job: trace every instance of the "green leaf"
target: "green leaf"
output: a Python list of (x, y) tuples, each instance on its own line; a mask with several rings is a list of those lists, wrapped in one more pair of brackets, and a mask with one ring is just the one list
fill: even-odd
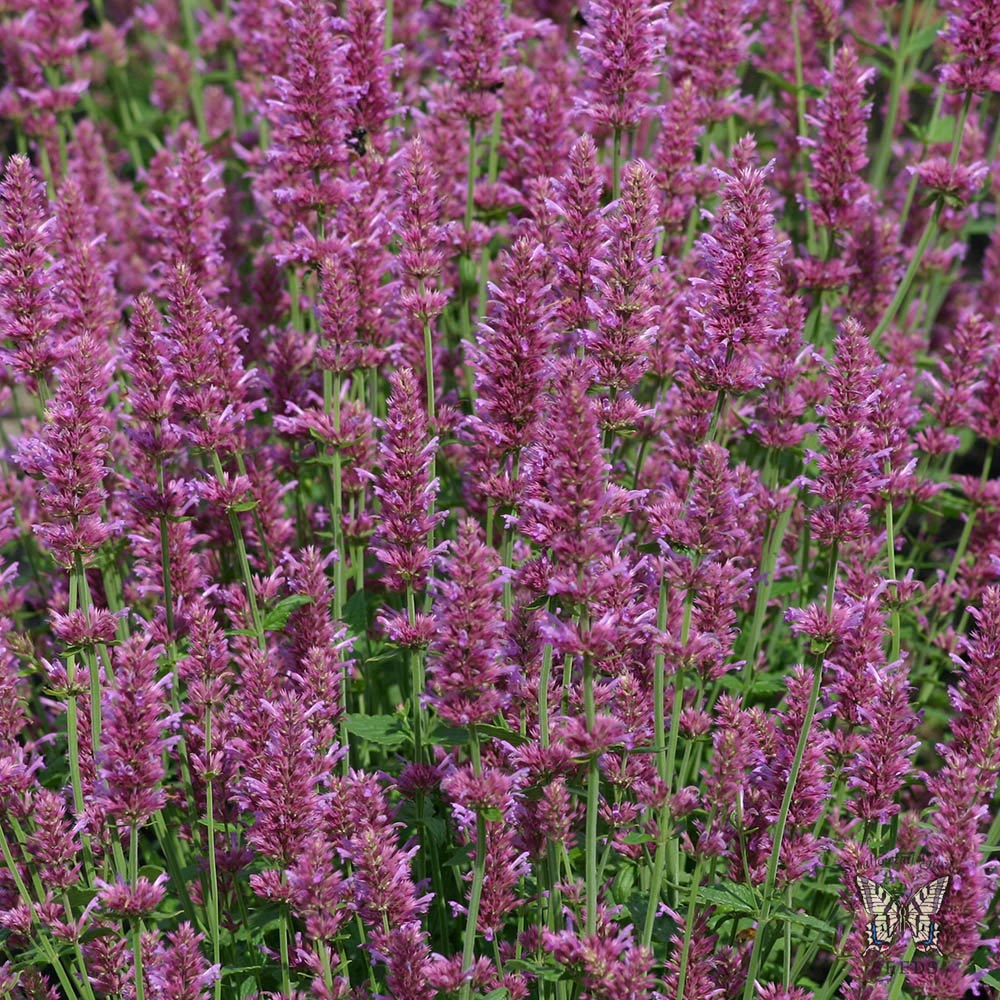
[(489, 808), (478, 810), (479, 813), (485, 820), (493, 822), (500, 822), (504, 820), (504, 814), (498, 807), (490, 807)]
[(446, 725), (437, 720), (427, 735), (427, 741), (433, 745), (452, 746), (460, 746), (468, 744), (471, 739), (468, 729), (464, 727)]
[(313, 603), (312, 597), (305, 594), (295, 594), (282, 599), (273, 607), (267, 611), (262, 623), (264, 631), (278, 631), (284, 628), (291, 613), (298, 608)]
[(634, 865), (629, 864), (619, 871), (613, 883), (612, 890), (615, 900), (619, 902), (624, 902), (629, 898), (635, 881), (635, 874), (636, 870)]
[(758, 903), (752, 892), (744, 885), (731, 882), (726, 883), (718, 883), (712, 886), (703, 886), (698, 889), (698, 897), (723, 909), (754, 916), (758, 914)]
[(365, 592), (360, 590), (353, 593), (344, 606), (342, 613), (343, 619), (347, 624), (354, 635), (363, 635), (368, 631), (369, 618)]
[(810, 915), (793, 910), (786, 906), (779, 904), (776, 908), (776, 913), (780, 914), (787, 922), (823, 932), (824, 934), (832, 936), (836, 934), (836, 929), (833, 925)]
[(480, 736), (498, 739), (508, 742), (515, 746), (523, 745), (529, 742), (528, 737), (524, 736), (518, 732), (505, 727), (488, 724), (479, 724), (475, 727)]
[(941, 28), (941, 22), (936, 22), (910, 35), (903, 53), (904, 58), (920, 54), (933, 45), (937, 38)]
[(656, 837), (644, 832), (637, 831), (629, 834), (623, 839), (626, 844), (642, 844), (654, 842), (656, 841)]
[(243, 512), (255, 509), (258, 505), (256, 500), (246, 500), (228, 505), (226, 509), (231, 512)]
[(505, 987), (499, 987), (485, 994), (478, 995), (477, 1000), (506, 1000), (509, 996), (509, 990)]
[[(994, 988), (995, 989), (1000, 989), (1000, 978), (994, 973), (988, 973), (983, 975), (981, 981)], [(1000, 970), (995, 970), (996, 973), (1000, 973)]]
[(390, 750), (396, 749), (406, 743), (410, 737), (403, 728), (401, 720), (396, 716), (370, 716), (356, 713), (346, 716), (345, 727), (348, 732), (366, 741)]
[(513, 971), (521, 971), (526, 972), (539, 980), (552, 982), (565, 978), (563, 968), (554, 962), (543, 962), (521, 959), (512, 959), (504, 963), (504, 968)]
[(907, 126), (914, 136), (920, 140), (924, 145), (930, 145), (951, 142), (955, 133), (956, 121), (954, 116), (944, 115), (934, 119), (927, 125), (923, 125), (908, 123)]

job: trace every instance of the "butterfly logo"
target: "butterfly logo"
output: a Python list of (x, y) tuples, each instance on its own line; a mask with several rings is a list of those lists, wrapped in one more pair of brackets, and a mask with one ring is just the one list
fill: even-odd
[(938, 924), (936, 918), (942, 906), (950, 879), (946, 876), (932, 881), (917, 889), (904, 900), (897, 901), (883, 886), (863, 876), (857, 876), (855, 881), (866, 919), (866, 952), (871, 949), (884, 950), (894, 943), (904, 928), (908, 930), (917, 949), (923, 951), (938, 951), (937, 938)]

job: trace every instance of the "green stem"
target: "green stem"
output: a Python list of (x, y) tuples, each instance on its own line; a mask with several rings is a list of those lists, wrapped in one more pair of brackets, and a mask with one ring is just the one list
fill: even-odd
[(621, 151), (621, 144), (622, 132), (620, 128), (615, 128), (613, 134), (612, 159), (612, 200), (617, 201), (620, 196)]
[[(412, 648), (409, 650), (414, 754), (414, 760), (418, 765), (423, 759), (422, 737), (423, 725), (423, 709), (420, 703), (420, 698), (424, 690), (424, 675), (422, 657), (418, 651)], [(412, 627), (415, 623), (416, 618), (415, 605), (415, 597), (412, 584), (408, 584), (406, 590), (407, 613), (409, 622)]]
[(32, 923), (38, 926), (39, 932), (36, 939), (56, 973), (69, 1000), (78, 996), (73, 983), (63, 966), (61, 958), (53, 947), (48, 935), (48, 931), (41, 925), (35, 906), (14, 859), (3, 825), (0, 823), (0, 851), (7, 869), (21, 898), (28, 907)]
[[(893, 587), (894, 601), (890, 615), (890, 651), (889, 662), (895, 662), (900, 656), (900, 630), (901, 624), (898, 603), (899, 593), (896, 572), (894, 511), (891, 492), (887, 492), (885, 503), (885, 517), (887, 540), (888, 578)], [(891, 470), (888, 459), (885, 463), (885, 474), (888, 479)]]
[[(460, 1000), (470, 1000), (472, 983), (470, 973), (475, 959), (475, 944), (482, 891), (485, 874), (486, 852), (486, 821), (481, 812), (477, 812), (477, 827), (473, 875), (467, 919), (463, 939), (462, 971), (464, 976), (460, 994)], [(477, 778), (482, 774), (480, 738), (476, 726), (472, 725), (470, 735), (473, 772)]]
[[(210, 769), (205, 772), (205, 790), (208, 862), (209, 866), (209, 880), (207, 904), (207, 918), (212, 947), (213, 962), (218, 964), (220, 960), (221, 937), (219, 923), (219, 903), (214, 806), (214, 775)], [(205, 760), (211, 762), (213, 733), (212, 728), (212, 708), (208, 706), (205, 713)], [(214, 994), (215, 1000), (219, 1000), (221, 993), (221, 976), (215, 980)]]
[[(648, 948), (651, 942), (656, 913), (659, 905), (666, 862), (666, 851), (670, 821), (670, 810), (669, 803), (673, 770), (673, 756), (677, 750), (675, 742), (668, 750), (667, 743), (665, 711), (665, 656), (661, 648), (655, 655), (653, 681), (654, 717), (654, 736), (658, 774), (664, 785), (664, 803), (659, 812), (656, 849), (641, 943)], [(657, 629), (660, 635), (665, 634), (667, 621), (668, 589), (666, 582), (661, 577), (657, 614)], [(679, 692), (676, 685), (671, 715), (671, 736), (674, 732), (673, 718), (679, 719)], [(678, 668), (677, 677), (683, 673)]]
[(538, 697), (539, 731), (539, 738), (542, 748), (549, 748), (549, 721), (548, 700), (552, 663), (553, 649), (551, 643), (546, 642), (543, 648)]
[[(791, 4), (790, 19), (792, 31), (795, 60), (797, 123), (798, 133), (802, 137), (807, 136), (806, 99), (801, 36), (799, 28), (798, 17), (799, 0), (792, 0)], [(807, 228), (807, 246), (811, 254), (815, 255), (816, 240), (815, 235), (815, 227), (812, 212), (807, 209), (804, 214)], [(803, 171), (803, 176), (808, 178), (808, 171)], [(808, 197), (808, 179), (806, 193)]]
[[(289, 938), (290, 934), (287, 906), (281, 903), (282, 912), (279, 922), (279, 945), (282, 991), (283, 997), (289, 997), (291, 993), (290, 960)], [(360, 942), (364, 942), (363, 935)]]
[(910, 23), (912, 19), (913, 0), (905, 0), (901, 17), (898, 46), (893, 53), (893, 69), (891, 79), (886, 119), (882, 127), (881, 138), (873, 167), (871, 182), (874, 189), (879, 190), (883, 188), (891, 155), (898, 113), (906, 60), (904, 54), (909, 35)]
[[(141, 941), (143, 929), (143, 920), (139, 918), (132, 921), (132, 939), (134, 970), (134, 983), (136, 1000), (144, 1000), (144, 980)], [(137, 888), (139, 867), (138, 856), (138, 828), (133, 824), (130, 830), (129, 851), (129, 875), (130, 883), (133, 889)]]
[[(86, 655), (89, 677), (91, 744), (95, 761), (99, 753), (102, 722), (101, 711), (101, 688), (100, 669), (97, 657), (92, 647)], [(90, 606), (89, 587), (81, 555), (76, 554), (73, 572), (77, 581), (77, 595), (80, 609), (84, 612), (85, 618), (89, 621), (90, 617), (88, 611)]]
[[(204, 142), (208, 136), (207, 123), (205, 118), (201, 75), (195, 68), (191, 74), (189, 94), (200, 140)], [(181, 0), (181, 17), (184, 30), (186, 45), (193, 63), (197, 63), (199, 56), (197, 40), (198, 36), (193, 0)]]
[[(690, 884), (688, 902), (685, 918), (685, 924), (678, 976), (677, 996), (678, 1000), (684, 1000), (687, 974), (696, 913), (698, 891), (700, 887), (705, 860), (703, 855), (699, 855), (696, 861)], [(710, 811), (705, 828), (706, 832), (710, 830), (714, 820), (714, 811)]]
[[(810, 738), (812, 724), (818, 702), (826, 650), (813, 653), (812, 674), (812, 685), (795, 752), (779, 811), (765, 876), (763, 899), (751, 952), (747, 977), (742, 1000), (753, 1000), (762, 956), (761, 951), (769, 920), (781, 849), (789, 813), (806, 747)], [(833, 609), (838, 561), (838, 547), (835, 543), (831, 550), (827, 579), (826, 613), (829, 617)]]
[(333, 449), (332, 500), (331, 520), (333, 531), (333, 541), (337, 556), (334, 565), (334, 615), (338, 620), (342, 617), (345, 583), (345, 551), (343, 533), (343, 479), (342, 458), (339, 440), (342, 419), (341, 412), (341, 402), (343, 373), (325, 370), (323, 374), (324, 412), (332, 416), (334, 431), (338, 438)]
[(919, 242), (893, 298), (871, 336), (871, 340), (876, 344), (891, 323), (907, 297), (911, 286), (921, 264), (923, 256), (931, 242), (937, 235), (941, 205), (939, 201), (935, 206), (922, 234)]
[[(596, 932), (597, 910), (598, 906), (597, 853), (600, 775), (599, 754), (592, 751), (588, 762), (585, 846), (586, 926), (586, 934), (592, 937)], [(583, 653), (583, 686), (586, 726), (589, 734), (594, 732), (596, 717), (594, 690), (594, 667), (591, 654)]]

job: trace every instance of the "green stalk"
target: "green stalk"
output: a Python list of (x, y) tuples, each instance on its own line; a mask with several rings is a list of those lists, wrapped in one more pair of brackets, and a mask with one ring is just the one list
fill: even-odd
[[(208, 136), (207, 123), (205, 117), (201, 75), (196, 71), (191, 74), (189, 94), (200, 139), (204, 143)], [(181, 0), (181, 17), (184, 30), (186, 45), (193, 62), (197, 62), (198, 54), (197, 40), (198, 34), (192, 0)]]
[[(654, 708), (654, 736), (658, 774), (665, 787), (665, 798), (659, 814), (656, 850), (642, 937), (642, 945), (648, 948), (651, 942), (655, 918), (659, 903), (666, 860), (666, 849), (670, 819), (669, 801), (672, 784), (673, 760), (676, 750), (676, 742), (671, 739), (672, 745), (668, 750), (664, 707), (665, 693), (665, 656), (661, 649), (656, 654), (654, 660), (653, 690)], [(668, 587), (661, 577), (657, 614), (657, 629), (660, 634), (665, 633), (667, 621)], [(671, 736), (674, 736), (674, 719), (679, 720), (679, 683), (675, 687), (671, 718)], [(683, 673), (678, 668), (677, 678)]]
[[(705, 860), (703, 856), (699, 856), (696, 861), (694, 870), (692, 874), (685, 920), (685, 925), (678, 976), (677, 999), (684, 999), (691, 943), (695, 921), (698, 891), (701, 884)], [(709, 814), (705, 827), (706, 833), (710, 830), (714, 820), (714, 808)], [(710, 867), (714, 869), (714, 858)]]
[(890, 84), (889, 98), (886, 119), (883, 124), (880, 142), (873, 167), (871, 181), (873, 188), (879, 190), (883, 188), (890, 158), (898, 113), (906, 60), (904, 53), (909, 36), (910, 24), (912, 18), (913, 0), (904, 0), (903, 11), (901, 17), (898, 46), (893, 53), (893, 69)]
[(893, 298), (872, 334), (871, 338), (876, 344), (893, 320), (905, 300), (928, 247), (938, 232), (938, 222), (941, 210), (941, 203), (937, 202), (921, 236), (920, 240)]
[[(76, 681), (76, 653), (69, 653), (66, 658), (67, 689), (67, 730), (69, 761), (74, 804), (74, 810), (78, 818), (84, 816), (84, 804), (80, 763), (79, 740), (79, 728), (77, 698), (75, 693)], [(69, 583), (68, 609), (71, 615), (77, 608), (78, 581), (75, 573), (71, 573)]]
[[(264, 650), (266, 646), (265, 638), (257, 603), (251, 568), (249, 562), (246, 546), (238, 516), (236, 511), (230, 509), (227, 514), (237, 551), (237, 555), (252, 621), (252, 626), (260, 649)], [(221, 486), (225, 485), (225, 474), (219, 454), (213, 450), (212, 455), (212, 464), (218, 481)]]
[(894, 971), (889, 990), (887, 1000), (899, 1000), (902, 990), (906, 968), (910, 966), (916, 951), (915, 947), (912, 941), (908, 944), (901, 963)]
[[(134, 969), (134, 980), (136, 1000), (144, 1000), (144, 982), (141, 943), (143, 928), (143, 920), (139, 918), (132, 921), (132, 942)], [(133, 890), (137, 887), (139, 866), (138, 859), (138, 828), (134, 823), (130, 829), (129, 852), (129, 880)]]
[[(468, 128), (469, 142), (467, 162), (467, 180), (465, 209), (463, 222), (466, 235), (470, 234), (472, 226), (474, 210), (475, 190), (478, 168), (475, 119), (469, 119)], [(460, 293), (462, 298), (459, 307), (462, 325), (462, 338), (468, 346), (473, 343), (472, 313), (473, 305), (465, 290), (466, 270), (471, 276), (473, 265), (472, 257), (463, 252), (459, 262)], [(466, 390), (471, 401), (476, 398), (475, 380), (471, 365), (465, 360), (465, 370)]]
[[(205, 787), (208, 861), (209, 865), (209, 881), (207, 903), (207, 918), (212, 945), (213, 963), (220, 963), (219, 897), (216, 846), (216, 833), (214, 811), (214, 775), (210, 771), (205, 773)], [(206, 708), (205, 727), (205, 758), (210, 761), (212, 752), (212, 711), (210, 705)], [(215, 980), (214, 993), (215, 1000), (219, 1000), (221, 993), (221, 976)]]
[[(797, 122), (798, 134), (803, 137), (808, 134), (806, 115), (806, 99), (801, 38), (798, 21), (798, 12), (799, 0), (792, 0), (790, 14), (795, 60), (796, 92)], [(812, 213), (806, 209), (804, 214), (807, 228), (807, 246), (811, 254), (815, 254), (815, 229)], [(807, 178), (807, 195), (808, 193), (808, 172), (803, 171), (803, 175)]]
[[(485, 874), (486, 852), (486, 821), (482, 813), (477, 811), (477, 829), (473, 877), (467, 918), (463, 938), (463, 948), (462, 969), (464, 977), (460, 993), (460, 1000), (470, 1000), (471, 992), (471, 978), (467, 976), (473, 966), (475, 955), (475, 945), (478, 917)], [(481, 775), (481, 754), (480, 739), (476, 726), (470, 726), (471, 752), (473, 772), (477, 778)]]
[[(101, 711), (101, 689), (99, 663), (92, 648), (86, 656), (88, 662), (90, 703), (91, 741), (94, 758), (98, 758), (102, 722)], [(72, 572), (77, 581), (77, 595), (79, 606), (89, 622), (88, 609), (90, 605), (89, 590), (81, 555), (77, 553)]]
[[(343, 484), (342, 457), (338, 441), (333, 450), (332, 497), (333, 508), (331, 513), (334, 547), (337, 553), (337, 558), (334, 563), (334, 616), (339, 620), (342, 616), (345, 582), (345, 553), (343, 533)], [(323, 370), (324, 413), (332, 415), (334, 430), (338, 437), (341, 430), (341, 398), (343, 373)], [(346, 700), (341, 703), (346, 706)]]
[(620, 127), (615, 127), (613, 134), (612, 157), (612, 200), (617, 201), (620, 196), (621, 150), (622, 131)]
[(771, 525), (766, 538), (761, 569), (762, 579), (757, 589), (755, 601), (754, 614), (747, 644), (743, 652), (743, 658), (746, 662), (743, 700), (745, 703), (752, 689), (755, 665), (759, 653), (767, 610), (774, 582), (774, 572), (778, 554), (781, 550), (794, 507), (790, 502)]
[[(423, 758), (422, 738), (423, 724), (423, 709), (420, 703), (420, 697), (424, 690), (424, 675), (422, 657), (418, 651), (411, 648), (409, 652), (412, 711), (412, 720), (414, 751), (414, 762), (420, 764)], [(415, 598), (412, 583), (407, 583), (406, 597), (408, 621), (412, 627), (416, 619), (415, 604)]]
[[(285, 998), (291, 995), (290, 964), (289, 933), (287, 908), (286, 904), (281, 904), (282, 912), (279, 922), (279, 947), (281, 970), (282, 993)], [(360, 941), (364, 941), (363, 935)]]
[[(592, 752), (588, 762), (585, 847), (586, 925), (586, 934), (591, 937), (596, 931), (598, 893), (597, 874), (597, 830), (600, 777), (599, 754)], [(583, 679), (585, 712), (587, 731), (591, 734), (594, 730), (596, 716), (594, 694), (594, 667), (589, 653), (583, 653)]]
[[(819, 698), (826, 649), (812, 653), (812, 685), (795, 753), (780, 807), (771, 850), (766, 871), (762, 904), (751, 952), (743, 1000), (753, 1000), (758, 975), (762, 958), (761, 949), (771, 914), (771, 908), (780, 854), (791, 804)], [(838, 547), (835, 543), (830, 553), (827, 581), (826, 612), (829, 617), (833, 609), (838, 560)]]
[[(887, 539), (888, 577), (893, 584), (895, 595), (898, 602), (899, 593), (896, 573), (894, 513), (891, 493), (886, 494), (885, 518)], [(900, 631), (901, 623), (898, 603), (893, 605), (890, 615), (890, 625), (891, 633), (889, 662), (895, 662), (900, 656)], [(885, 463), (885, 473), (888, 478), (890, 472), (890, 464), (888, 459)]]
[(7, 837), (2, 824), (0, 824), (0, 851), (7, 869), (20, 896), (28, 906), (32, 922), (40, 929), (37, 938), (50, 964), (54, 969), (68, 1000), (72, 1000), (78, 995), (73, 982), (64, 968), (60, 957), (53, 947), (46, 930), (40, 923), (34, 904), (13, 857)]
[[(945, 591), (953, 583), (967, 550), (976, 518), (976, 511), (972, 509), (966, 519), (945, 578)], [(989, 480), (992, 464), (994, 446), (990, 445), (987, 450), (980, 478), (980, 485), (983, 486)], [(919, 703), (924, 704), (929, 696), (934, 684), (928, 680), (921, 689)], [(931, 618), (928, 628), (928, 633), (933, 637), (940, 621), (940, 615), (936, 614)]]
[(548, 694), (551, 673), (553, 649), (551, 643), (546, 642), (543, 647), (538, 699), (539, 731), (539, 740), (543, 749), (547, 749), (549, 745), (549, 727)]

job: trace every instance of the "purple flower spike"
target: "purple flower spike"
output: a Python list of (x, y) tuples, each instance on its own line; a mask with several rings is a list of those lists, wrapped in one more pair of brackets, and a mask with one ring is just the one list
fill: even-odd
[(503, 83), (502, 64), (504, 53), (516, 36), (508, 34), (502, 0), (467, 0), (462, 5), (454, 8), (454, 20), (448, 30), (449, 46), (444, 54), (449, 80), (454, 90), (454, 107), (458, 114), (470, 121), (479, 121), (491, 118), (499, 103), (497, 92)]
[(590, 313), (597, 319), (597, 330), (583, 338), (586, 347), (595, 364), (598, 382), (617, 392), (630, 389), (641, 377), (647, 366), (647, 344), (657, 331), (653, 278), (653, 254), (655, 234), (655, 209), (652, 172), (639, 161), (626, 165), (622, 181), (622, 192), (617, 211), (608, 224), (609, 235), (606, 259), (601, 260), (595, 279), (595, 292), (589, 300)]
[(145, 970), (150, 983), (152, 1000), (200, 1000), (210, 995), (212, 985), (220, 975), (218, 966), (209, 966), (201, 952), (202, 935), (196, 932), (189, 923), (182, 922), (175, 931), (167, 933), (166, 943), (159, 943), (156, 947), (153, 958)]
[(578, 47), (588, 71), (588, 96), (578, 103), (598, 126), (624, 132), (635, 128), (647, 113), (664, 45), (666, 4), (654, 4), (646, 0), (589, 0), (581, 8), (587, 27), (580, 33)]
[(762, 383), (760, 352), (779, 334), (779, 265), (788, 244), (778, 239), (765, 181), (772, 165), (761, 168), (749, 165), (755, 147), (752, 138), (746, 137), (736, 145), (732, 175), (724, 175), (725, 187), (722, 205), (712, 218), (711, 231), (700, 238), (699, 247), (706, 278), (691, 278), (696, 304), (688, 309), (699, 330), (699, 341), (691, 353), (691, 364), (696, 377), (707, 388), (740, 396)]
[(491, 286), (492, 297), (486, 322), (481, 325), (475, 361), (477, 390), (476, 424), (500, 453), (517, 452), (533, 440), (543, 404), (542, 394), (546, 376), (547, 353), (551, 336), (551, 305), (541, 275), (545, 254), (543, 248), (522, 237), (502, 259), (502, 273), (498, 284)]
[(825, 504), (811, 516), (817, 540), (826, 545), (865, 537), (869, 528), (869, 507), (885, 482), (880, 467), (880, 455), (875, 452), (875, 435), (871, 426), (872, 398), (882, 366), (861, 327), (849, 318), (836, 339), (834, 366), (829, 377), (830, 393), (828, 402), (818, 411), (825, 420), (818, 434), (824, 450), (815, 457), (820, 471), (812, 488)]
[(25, 384), (30, 391), (37, 392), (39, 383), (46, 382), (60, 355), (58, 343), (52, 332), (56, 321), (53, 294), (53, 275), (50, 271), (52, 242), (52, 217), (43, 182), (36, 176), (26, 156), (17, 155), (8, 161), (0, 187), (0, 237), (3, 245), (0, 251), (0, 332), (3, 342), (0, 358), (4, 367), (4, 382)]
[(170, 741), (163, 733), (169, 722), (165, 689), (169, 674), (157, 681), (158, 658), (163, 652), (162, 647), (149, 645), (142, 637), (132, 637), (115, 651), (115, 682), (105, 695), (103, 710), (102, 748), (98, 758), (98, 793), (107, 812), (128, 827), (138, 827), (146, 823), (166, 802), (166, 792), (159, 786), (164, 777), (163, 754)]
[(110, 470), (109, 429), (104, 405), (110, 387), (110, 370), (106, 346), (97, 342), (88, 334), (82, 334), (73, 342), (72, 349), (59, 369), (59, 386), (48, 408), (49, 419), (38, 436), (20, 439), (17, 454), (18, 462), (27, 473), (43, 480), (39, 488), (39, 499), (47, 516), (45, 522), (35, 525), (35, 531), (63, 567), (72, 568), (78, 556), (87, 564), (96, 551), (118, 530), (118, 524), (104, 520), (102, 508), (108, 496), (103, 480)]
[(443, 512), (431, 513), (431, 505), (438, 489), (437, 480), (430, 480), (430, 461), (437, 444), (436, 438), (428, 440), (427, 417), (421, 406), (420, 396), (412, 369), (405, 368), (393, 374), (384, 434), (380, 447), (381, 472), (374, 490), (382, 504), (381, 519), (376, 529), (374, 551), (384, 564), (383, 581), (392, 590), (423, 590), (433, 557), (428, 545), (429, 534), (445, 516)]
[(941, 35), (951, 51), (954, 61), (945, 65), (940, 73), (945, 86), (957, 90), (986, 93), (1000, 91), (1000, 6), (992, 0), (955, 0), (950, 4), (947, 24)]
[(276, 81), (277, 99), (270, 102), (269, 113), (274, 128), (272, 148), (268, 151), (269, 167), (265, 197), (280, 205), (285, 238), (290, 237), (295, 225), (302, 225), (314, 233), (317, 216), (331, 219), (342, 202), (347, 190), (343, 173), (349, 150), (346, 140), (350, 133), (346, 113), (354, 95), (346, 83), (345, 45), (336, 41), (326, 0), (290, 0), (291, 15), (288, 25), (290, 43), (286, 75)]
[(820, 100), (816, 115), (808, 120), (819, 132), (818, 140), (803, 140), (804, 144), (814, 148), (811, 158), (813, 169), (812, 184), (816, 194), (816, 219), (820, 224), (839, 231), (850, 226), (860, 213), (868, 210), (864, 198), (867, 186), (861, 176), (866, 165), (867, 121), (871, 112), (871, 103), (864, 103), (864, 92), (874, 75), (872, 68), (861, 70), (854, 47), (849, 44), (838, 49), (833, 68), (825, 77), (827, 94)]
[(428, 650), (427, 669), (431, 703), (445, 722), (464, 726), (492, 722), (510, 698), (503, 684), (507, 670), (502, 663), (504, 628), (503, 610), (499, 598), (503, 582), (498, 577), (499, 559), (495, 551), (483, 543), (480, 529), (474, 521), (468, 520), (461, 525), (451, 556), (445, 563), (448, 580), (434, 582), (437, 633)]
[(556, 208), (563, 217), (553, 251), (561, 284), (561, 294), (558, 309), (565, 340), (574, 343), (590, 319), (588, 300), (594, 287), (594, 259), (598, 256), (604, 236), (601, 220), (601, 200), (604, 185), (598, 170), (596, 146), (590, 136), (585, 134), (571, 148), (567, 171), (556, 185)]

